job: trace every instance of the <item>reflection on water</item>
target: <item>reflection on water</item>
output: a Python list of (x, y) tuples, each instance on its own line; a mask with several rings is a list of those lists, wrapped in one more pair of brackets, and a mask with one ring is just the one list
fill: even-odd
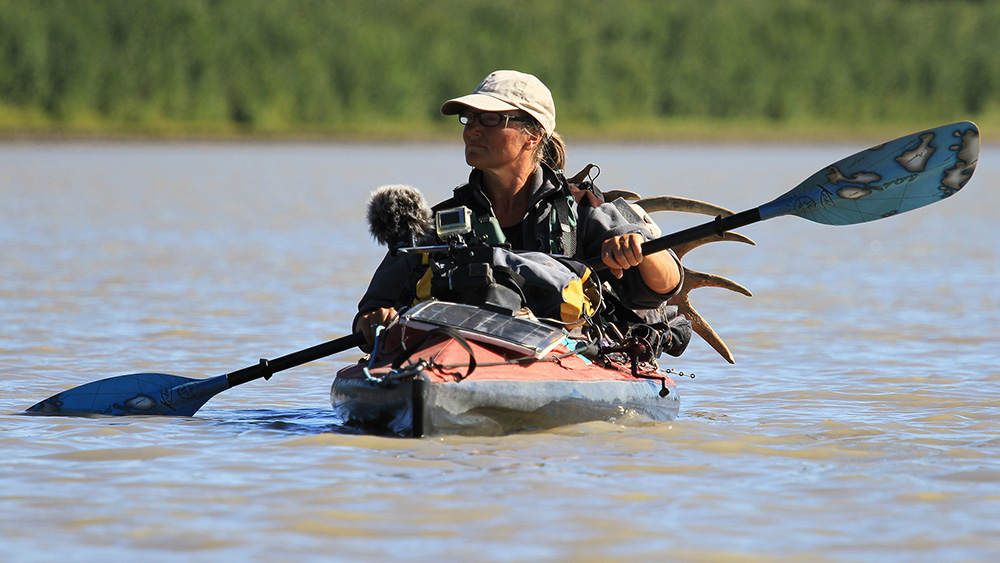
[(359, 432), (341, 425), (337, 417), (332, 416), (329, 408), (300, 408), (296, 409), (233, 409), (208, 411), (207, 413), (199, 413), (199, 418), (208, 418), (219, 424), (219, 428), (227, 428), (236, 433), (256, 431), (272, 431), (285, 435), (311, 435), (327, 433), (359, 434)]
[[(190, 377), (218, 375), (345, 334), (380, 252), (368, 237), (362, 214), (368, 191), (385, 183), (410, 183), (438, 201), (465, 178), (458, 145), (35, 145), (0, 146), (0, 322), (0, 443), (3, 447), (0, 532), (11, 560), (54, 561), (123, 558), (215, 560), (450, 559), (558, 560), (629, 558), (644, 560), (993, 560), (1000, 552), (995, 516), (1000, 506), (1000, 370), (996, 369), (999, 297), (995, 222), (1000, 180), (988, 149), (971, 184), (953, 199), (889, 220), (849, 227), (822, 226), (783, 217), (744, 230), (759, 246), (717, 244), (694, 251), (686, 261), (690, 267), (731, 277), (755, 292), (753, 299), (710, 289), (697, 290), (692, 301), (732, 347), (738, 363), (730, 367), (699, 341), (672, 367), (699, 377), (680, 379), (681, 419), (669, 424), (590, 424), (497, 438), (394, 439), (344, 434), (327, 408), (332, 373), (359, 355), (351, 351), (226, 391), (190, 419), (22, 417), (20, 410), (62, 389), (124, 372), (159, 371)], [(599, 186), (704, 199), (738, 211), (769, 200), (859, 146), (570, 146), (570, 169), (594, 161), (602, 166)], [(665, 230), (690, 226), (700, 219), (678, 215), (659, 218)]]

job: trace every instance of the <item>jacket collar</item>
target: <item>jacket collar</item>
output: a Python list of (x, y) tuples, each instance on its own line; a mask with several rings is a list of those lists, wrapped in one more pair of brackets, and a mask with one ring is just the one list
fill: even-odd
[[(530, 188), (529, 209), (534, 209), (554, 192), (559, 190), (561, 183), (557, 175), (551, 168), (544, 164), (539, 164), (529, 180)], [(472, 188), (472, 192), (476, 200), (481, 204), (492, 210), (491, 206), (482, 186), (483, 171), (474, 168), (470, 173), (468, 186)]]

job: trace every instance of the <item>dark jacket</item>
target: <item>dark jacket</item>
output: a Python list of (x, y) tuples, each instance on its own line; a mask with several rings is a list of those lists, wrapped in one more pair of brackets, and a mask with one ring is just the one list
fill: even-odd
[[(536, 169), (532, 182), (530, 202), (524, 219), (521, 223), (520, 242), (513, 249), (569, 255), (581, 261), (599, 256), (603, 241), (614, 236), (638, 231), (650, 239), (650, 233), (645, 227), (631, 223), (611, 204), (603, 203), (596, 205), (577, 202), (567, 182), (544, 164)], [(359, 314), (383, 307), (399, 308), (412, 303), (417, 282), (423, 273), (420, 255), (391, 256), (387, 254), (373, 276), (368, 289), (359, 304)], [(482, 171), (473, 169), (468, 183), (455, 189), (453, 197), (435, 206), (435, 210), (447, 209), (463, 205), (470, 208), (476, 216), (493, 216), (492, 207), (482, 188)], [(637, 269), (627, 269), (621, 283), (617, 282), (619, 296), (627, 307), (638, 309), (654, 309), (672, 296), (655, 293), (643, 283)], [(566, 231), (565, 221), (556, 216), (568, 205), (557, 200), (561, 199), (568, 204), (571, 216), (575, 216), (575, 240), (568, 240), (558, 231)]]

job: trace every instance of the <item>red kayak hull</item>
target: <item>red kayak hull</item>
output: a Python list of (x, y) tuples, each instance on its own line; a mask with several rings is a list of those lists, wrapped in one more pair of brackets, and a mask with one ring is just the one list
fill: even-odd
[[(542, 358), (511, 362), (524, 354), (481, 342), (467, 341), (478, 366), (467, 376), (470, 353), (459, 341), (445, 336), (433, 336), (409, 358), (403, 368), (425, 361), (411, 376), (396, 380), (384, 379), (392, 370), (390, 358), (379, 362), (366, 371), (364, 365), (348, 366), (338, 373), (331, 390), (331, 404), (342, 423), (361, 432), (407, 436), (422, 436), (448, 434), (497, 435), (593, 421), (629, 418), (657, 421), (673, 420), (679, 411), (679, 396), (674, 382), (664, 373), (651, 369), (642, 370), (635, 378), (628, 367), (610, 362), (600, 365), (571, 352), (561, 343)], [(395, 327), (390, 332), (391, 350), (397, 343), (410, 346), (421, 332)]]

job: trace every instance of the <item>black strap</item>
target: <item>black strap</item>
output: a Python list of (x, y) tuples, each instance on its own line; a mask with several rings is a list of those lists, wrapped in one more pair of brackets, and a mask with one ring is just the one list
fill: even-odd
[(455, 329), (450, 327), (437, 327), (424, 333), (412, 344), (404, 349), (400, 354), (396, 356), (392, 364), (394, 370), (398, 369), (415, 353), (420, 350), (429, 338), (433, 336), (442, 335), (457, 341), (469, 354), (469, 360), (468, 369), (464, 377), (467, 377), (476, 369), (477, 363), (472, 349), (463, 335)]

